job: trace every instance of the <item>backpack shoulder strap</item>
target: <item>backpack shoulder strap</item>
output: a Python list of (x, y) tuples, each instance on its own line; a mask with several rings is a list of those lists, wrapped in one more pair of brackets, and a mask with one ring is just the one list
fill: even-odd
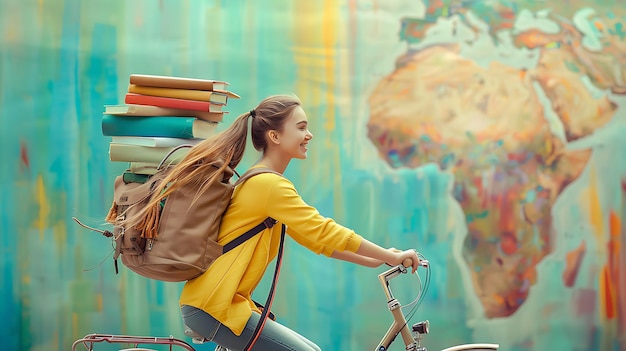
[(239, 178), (235, 183), (234, 186), (241, 184), (250, 178), (260, 174), (267, 173), (273, 173), (277, 175), (282, 176), (282, 174), (271, 169), (266, 167), (259, 167), (257, 168), (251, 168), (249, 169), (242, 175)]
[[(262, 231), (268, 228), (272, 228), (278, 221), (268, 216), (264, 221), (259, 224), (228, 243), (223, 247), (223, 254), (237, 247), (246, 241)], [(257, 168), (252, 168), (248, 170), (235, 182), (234, 186), (241, 184), (250, 178), (256, 175), (266, 173), (273, 173), (281, 176), (283, 175), (271, 169), (264, 167)], [(285, 230), (284, 223), (283, 225), (283, 231)]]

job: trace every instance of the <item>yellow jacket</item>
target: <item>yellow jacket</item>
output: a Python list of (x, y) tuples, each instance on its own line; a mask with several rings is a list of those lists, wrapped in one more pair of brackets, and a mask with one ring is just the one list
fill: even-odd
[(321, 216), (317, 210), (304, 202), (290, 181), (276, 174), (264, 173), (251, 178), (236, 188), (229, 206), (222, 220), (218, 242), (224, 245), (260, 223), (269, 216), (279, 221), (274, 227), (263, 231), (236, 248), (221, 256), (200, 276), (187, 282), (183, 287), (179, 301), (180, 305), (189, 305), (203, 310), (219, 321), (237, 335), (240, 335), (253, 310), (260, 312), (255, 306), (251, 298), (252, 293), (262, 278), (269, 263), (276, 257), (280, 241), (281, 223), (287, 225), (287, 234), (300, 244), (319, 254), (330, 256), (335, 250), (357, 252), (363, 238), (353, 231), (338, 224), (334, 220)]

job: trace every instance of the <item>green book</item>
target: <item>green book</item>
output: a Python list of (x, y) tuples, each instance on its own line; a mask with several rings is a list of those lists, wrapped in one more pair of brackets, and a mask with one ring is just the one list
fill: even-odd
[(203, 120), (193, 117), (165, 116), (123, 116), (104, 114), (102, 118), (102, 132), (104, 136), (123, 136), (184, 138), (187, 139), (198, 138), (205, 139), (215, 134), (217, 123)]
[(123, 173), (123, 181), (128, 184), (129, 183), (144, 183), (151, 177), (150, 175), (140, 174), (136, 174), (128, 171)]

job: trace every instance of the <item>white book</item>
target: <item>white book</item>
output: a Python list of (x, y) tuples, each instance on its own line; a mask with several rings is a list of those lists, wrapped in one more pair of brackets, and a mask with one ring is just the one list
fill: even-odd
[(181, 161), (185, 156), (189, 152), (190, 148), (181, 148), (174, 151), (175, 147), (149, 147), (137, 145), (110, 143), (109, 146), (109, 157), (110, 161), (119, 162), (129, 162), (160, 163), (168, 154), (169, 156), (166, 162), (175, 164)]
[(129, 116), (168, 116), (191, 117), (196, 117), (200, 119), (212, 122), (222, 122), (224, 115), (229, 112), (207, 112), (183, 109), (169, 108), (147, 105), (125, 104), (123, 105), (105, 105), (105, 110), (103, 114)]
[(158, 137), (146, 137), (124, 136), (112, 136), (112, 143), (120, 144), (135, 145), (153, 147), (171, 147), (188, 144), (192, 145), (196, 145), (205, 139), (190, 139), (180, 138)]

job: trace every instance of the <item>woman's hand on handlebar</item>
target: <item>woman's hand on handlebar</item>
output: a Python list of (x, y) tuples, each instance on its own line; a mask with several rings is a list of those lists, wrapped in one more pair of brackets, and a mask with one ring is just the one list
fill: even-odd
[(398, 265), (403, 265), (408, 268), (408, 267), (412, 267), (412, 273), (414, 273), (417, 269), (419, 267), (420, 261), (415, 250), (411, 249), (402, 251), (394, 248), (387, 249), (392, 252), (394, 256), (393, 262), (388, 262), (386, 263), (393, 266)]

